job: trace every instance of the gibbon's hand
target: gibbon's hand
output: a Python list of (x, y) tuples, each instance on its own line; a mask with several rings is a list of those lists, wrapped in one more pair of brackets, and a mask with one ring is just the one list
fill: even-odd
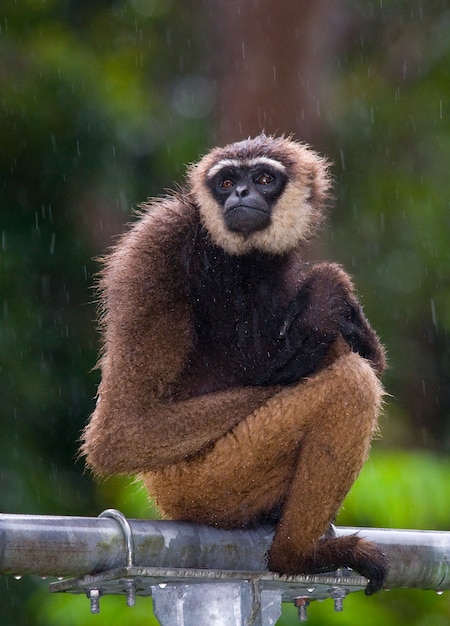
[(331, 345), (338, 336), (338, 326), (332, 319), (336, 312), (330, 312), (321, 306), (321, 301), (314, 301), (311, 286), (308, 280), (301, 288), (286, 310), (283, 320), (274, 344), (273, 355), (268, 364), (265, 376), (261, 377), (259, 384), (292, 384), (316, 371), (320, 368)]
[(379, 342), (374, 341), (375, 334), (368, 324), (361, 307), (357, 301), (349, 303), (344, 314), (339, 318), (338, 329), (353, 351), (358, 353), (364, 358), (369, 360), (376, 371), (381, 374), (385, 367), (385, 358), (384, 351)]

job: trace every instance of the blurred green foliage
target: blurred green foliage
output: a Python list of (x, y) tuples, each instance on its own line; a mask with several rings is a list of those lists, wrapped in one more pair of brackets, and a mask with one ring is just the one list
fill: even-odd
[[(156, 516), (141, 488), (121, 478), (95, 484), (76, 457), (78, 436), (92, 408), (98, 376), (93, 368), (98, 350), (92, 289), (97, 263), (91, 259), (101, 254), (120, 230), (136, 204), (172, 185), (181, 176), (185, 165), (211, 144), (215, 88), (210, 72), (206, 13), (195, 3), (176, 0), (5, 0), (0, 7), (0, 410), (0, 510), (10, 513), (93, 515), (112, 505), (130, 516)], [(330, 157), (335, 161), (337, 207), (326, 235), (327, 250), (353, 273), (367, 313), (387, 345), (391, 367), (385, 381), (391, 395), (382, 425), (383, 437), (346, 501), (337, 523), (351, 525), (438, 529), (449, 529), (450, 369), (448, 334), (450, 326), (449, 213), (450, 101), (450, 4), (439, 0), (424, 2), (348, 2), (359, 19), (357, 32), (334, 64), (324, 116)], [(122, 598), (104, 598), (101, 616), (90, 616), (86, 598), (49, 595), (42, 580), (0, 578), (0, 600), (2, 625), (152, 624), (150, 600), (140, 599), (135, 609), (127, 609)], [(444, 626), (450, 618), (450, 594), (397, 590), (367, 599), (361, 593), (346, 599), (344, 613), (334, 614), (328, 602), (309, 608), (310, 624), (390, 624), (414, 626)], [(280, 624), (296, 624), (295, 609), (286, 606)]]
[[(141, 4), (31, 2), (7, 3), (2, 7), (0, 37), (2, 68), (0, 75), (0, 234), (0, 288), (2, 300), (2, 323), (0, 327), (0, 385), (2, 428), (2, 509), (34, 513), (57, 509), (62, 513), (73, 512), (74, 502), (81, 512), (93, 505), (87, 477), (73, 467), (79, 433), (91, 410), (97, 375), (91, 371), (96, 361), (97, 345), (91, 289), (97, 265), (92, 259), (111, 243), (111, 236), (118, 233), (136, 203), (170, 185), (183, 162), (196, 156), (205, 137), (200, 123), (196, 118), (187, 123), (173, 112), (170, 101), (177, 78), (177, 57), (188, 39), (176, 31), (183, 28), (181, 10), (172, 24), (173, 8), (154, 3), (154, 14), (145, 19), (138, 10)], [(168, 48), (165, 42), (171, 32), (179, 45)], [(186, 61), (196, 56), (191, 50)]]
[(337, 68), (329, 93), (331, 99), (327, 113), (331, 131), (338, 184), (338, 210), (333, 213), (329, 232), (333, 251), (354, 274), (369, 316), (387, 346), (390, 368), (386, 377), (387, 389), (396, 397), (389, 409), (395, 417), (395, 438), (388, 437), (390, 444), (432, 446), (448, 452), (450, 448), (450, 343), (450, 285), (448, 236), (450, 228), (448, 163), (450, 159), (450, 92), (448, 78), (450, 55), (450, 6), (448, 2), (433, 1), (425, 5), (419, 2), (366, 3), (363, 23), (345, 57), (336, 60)]

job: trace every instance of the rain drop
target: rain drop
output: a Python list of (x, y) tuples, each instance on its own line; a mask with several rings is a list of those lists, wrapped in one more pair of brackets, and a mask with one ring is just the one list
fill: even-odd
[(437, 318), (435, 304), (434, 299), (431, 299), (430, 302), (431, 308), (431, 312), (432, 322), (435, 328), (437, 329)]
[(20, 580), (22, 577), (22, 575), (14, 575), (14, 577), (16, 580)]

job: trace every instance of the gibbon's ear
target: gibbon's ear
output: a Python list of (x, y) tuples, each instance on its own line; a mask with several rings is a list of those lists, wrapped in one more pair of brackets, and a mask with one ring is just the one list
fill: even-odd
[[(257, 250), (273, 254), (285, 254), (313, 236), (324, 220), (325, 206), (329, 196), (331, 182), (328, 172), (330, 163), (324, 158), (304, 144), (287, 139), (261, 135), (253, 140), (247, 140), (212, 150), (199, 163), (192, 165), (188, 171), (188, 182), (195, 204), (199, 207), (201, 220), (214, 243), (234, 255), (246, 254), (252, 251)], [(263, 163), (270, 164), (285, 174), (287, 180), (283, 191), (273, 204), (270, 224), (264, 229), (246, 236), (229, 230), (225, 224), (222, 206), (213, 196), (209, 182), (220, 171), (220, 167), (231, 167), (250, 168)]]

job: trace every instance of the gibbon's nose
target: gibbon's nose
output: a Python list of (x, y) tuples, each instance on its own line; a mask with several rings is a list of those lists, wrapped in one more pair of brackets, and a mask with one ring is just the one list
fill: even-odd
[(249, 190), (247, 185), (246, 185), (240, 184), (242, 185), (238, 185), (235, 190), (236, 195), (240, 198), (247, 196), (249, 194)]

